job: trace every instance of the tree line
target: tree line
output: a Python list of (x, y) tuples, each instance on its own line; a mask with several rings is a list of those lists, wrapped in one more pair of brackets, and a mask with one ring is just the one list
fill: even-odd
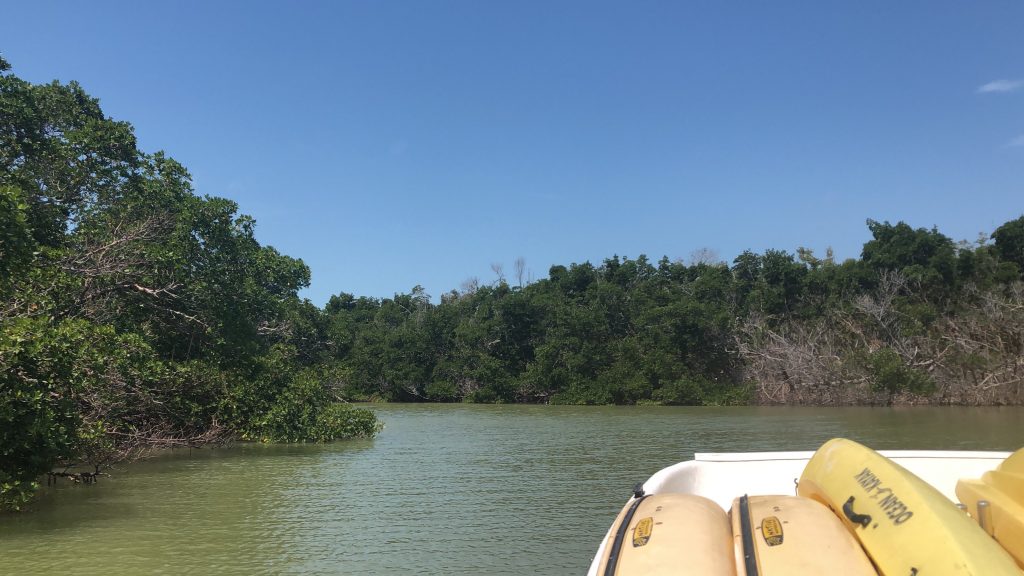
[(516, 261), (515, 286), (495, 266), (495, 282), (472, 281), (433, 300), (420, 286), (386, 299), (337, 293), (322, 309), (297, 295), (311, 280), (307, 265), (254, 240), (254, 221), (228, 199), (195, 195), (187, 170), (165, 154), (139, 151), (131, 124), (110, 119), (76, 82), (33, 85), (15, 76), (0, 58), (0, 507), (17, 507), (31, 496), (41, 474), (87, 466), (95, 473), (158, 448), (243, 439), (288, 442), (371, 436), (380, 428), (373, 414), (341, 400), (606, 404), (1020, 404), (1024, 398), (1024, 215), (972, 243), (956, 242), (936, 230), (872, 221), (861, 257), (840, 262), (805, 249), (744, 252), (727, 264), (705, 254), (691, 262), (613, 256), (595, 264), (555, 265), (537, 282), (526, 278), (524, 261)]
[(1024, 217), (1018, 217), (973, 243), (957, 242), (935, 230), (868, 220), (871, 239), (864, 245), (861, 258), (836, 262), (830, 253), (818, 258), (811, 250), (743, 252), (729, 264), (704, 258), (692, 263), (612, 256), (596, 266), (589, 263), (551, 266), (547, 279), (513, 287), (501, 275), (489, 286), (470, 281), (464, 290), (445, 293), (435, 305), (420, 287), (384, 300), (341, 293), (327, 303), (321, 322), (325, 355), (340, 366), (344, 392), (354, 398), (404, 401), (534, 402), (584, 404), (895, 404), (1020, 404), (1024, 398)]

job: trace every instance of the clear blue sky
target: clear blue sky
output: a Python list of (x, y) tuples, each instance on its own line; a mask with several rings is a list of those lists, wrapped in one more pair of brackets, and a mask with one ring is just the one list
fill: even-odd
[(421, 284), (435, 298), (473, 276), (490, 283), (492, 262), (511, 270), (520, 255), (537, 279), (553, 264), (601, 260), (612, 255), (684, 258), (706, 246), (729, 262), (744, 249), (834, 248), (838, 258), (856, 257), (867, 238), (866, 218), (937, 227), (955, 240), (974, 238), (1024, 213), (1024, 2), (844, 2), (354, 1), (288, 2), (5, 2), (0, 27), (0, 50), (19, 76), (35, 82), (78, 79), (112, 117), (133, 122), (143, 150), (164, 150), (191, 169), (197, 193), (230, 197), (257, 220), (258, 239), (310, 264), (314, 282), (304, 294), (320, 305), (334, 292), (386, 297)]

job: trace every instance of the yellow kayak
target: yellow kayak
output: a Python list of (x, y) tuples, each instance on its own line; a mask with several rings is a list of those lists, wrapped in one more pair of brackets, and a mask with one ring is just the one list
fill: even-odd
[(627, 503), (613, 525), (606, 542), (599, 572), (601, 576), (660, 575), (715, 576), (735, 576), (731, 531), (725, 511), (712, 501), (700, 496), (677, 493), (665, 493), (642, 496)]
[(997, 470), (1001, 473), (1014, 476), (1024, 481), (1024, 448), (1023, 448), (1013, 453), (997, 466)]
[[(961, 502), (967, 506), (970, 514), (978, 521), (979, 525), (1013, 556), (1019, 566), (1024, 567), (1024, 448), (1014, 453), (994, 470), (984, 473), (980, 479), (962, 479), (957, 483), (956, 493)], [(988, 502), (987, 509), (978, 507), (979, 500)]]
[(776, 576), (811, 575), (878, 576), (857, 540), (847, 531), (840, 520), (827, 508), (815, 500), (793, 496), (744, 496), (733, 501), (731, 516), (738, 576)]
[(949, 500), (934, 488), (883, 456), (853, 441), (835, 438), (823, 445), (808, 462), (798, 484), (798, 494), (818, 500), (833, 510), (850, 532), (854, 533), (882, 576), (1022, 576), (1012, 557)]

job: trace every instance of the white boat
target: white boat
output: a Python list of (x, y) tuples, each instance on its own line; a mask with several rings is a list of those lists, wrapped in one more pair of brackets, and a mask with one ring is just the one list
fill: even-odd
[[(697, 453), (693, 460), (678, 463), (658, 471), (645, 482), (634, 489), (634, 495), (602, 541), (589, 568), (588, 576), (603, 576), (616, 570), (608, 570), (608, 554), (619, 554), (606, 550), (615, 539), (618, 523), (628, 523), (627, 508), (640, 497), (661, 494), (684, 494), (701, 496), (715, 503), (724, 511), (730, 511), (742, 495), (795, 495), (798, 480), (815, 451), (795, 451), (790, 452), (718, 453)], [(997, 466), (1009, 456), (1010, 452), (976, 451), (898, 451), (879, 451), (879, 453), (923, 480), (952, 502), (957, 502), (955, 491), (958, 480), (962, 478), (976, 478)]]

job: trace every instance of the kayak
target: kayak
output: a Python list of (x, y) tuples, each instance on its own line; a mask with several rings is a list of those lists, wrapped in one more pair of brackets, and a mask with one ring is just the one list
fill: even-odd
[(655, 576), (673, 574), (692, 576), (736, 576), (733, 560), (732, 536), (727, 515), (718, 505), (704, 497), (688, 494), (666, 493), (664, 494), (640, 495), (625, 506), (614, 523), (601, 562), (603, 569), (601, 573), (607, 576), (648, 575)]
[(748, 576), (798, 574), (842, 574), (848, 576), (876, 576), (876, 571), (856, 539), (847, 531), (840, 520), (827, 507), (812, 499), (789, 496), (745, 496), (735, 499), (730, 513), (738, 576)]
[(1013, 556), (1018, 565), (1024, 569), (1024, 448), (1012, 455), (995, 469), (984, 473), (980, 479), (962, 479), (957, 483), (956, 490), (957, 495), (979, 526)]
[(818, 500), (829, 507), (858, 540), (881, 574), (887, 576), (930, 575), (955, 576), (1021, 576), (1021, 572), (1010, 555), (965, 513), (933, 487), (891, 460), (851, 440), (835, 439), (823, 445), (805, 466), (797, 488), (798, 495)]

